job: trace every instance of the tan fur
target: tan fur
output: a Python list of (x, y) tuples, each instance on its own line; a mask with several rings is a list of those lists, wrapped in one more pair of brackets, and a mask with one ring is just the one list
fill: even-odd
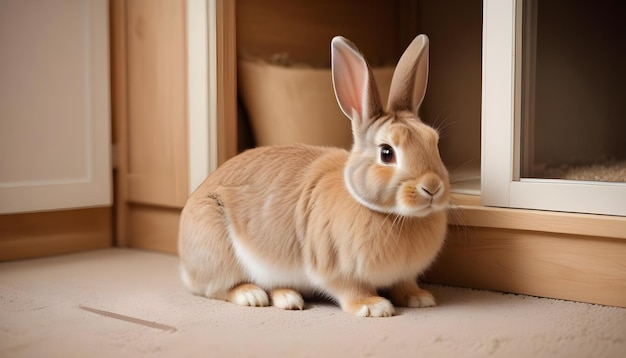
[[(389, 316), (394, 312), (391, 303), (377, 294), (377, 289), (388, 288), (393, 302), (398, 305), (418, 307), (435, 305), (432, 295), (418, 287), (416, 279), (434, 260), (444, 241), (447, 226), (446, 213), (450, 190), (447, 172), (439, 157), (437, 132), (419, 120), (416, 114), (426, 86), (423, 68), (428, 48), (427, 38), (421, 34), (409, 47), (398, 65), (392, 84), (397, 97), (389, 100), (394, 112), (384, 112), (368, 66), (354, 45), (342, 38), (333, 39), (333, 79), (340, 107), (353, 122), (354, 145), (351, 152), (340, 149), (300, 145), (262, 147), (247, 151), (229, 160), (208, 177), (190, 197), (181, 214), (179, 249), (183, 281), (194, 293), (246, 305), (263, 306), (269, 302), (265, 291), (270, 291), (274, 304), (286, 309), (303, 309), (300, 293), (320, 292), (337, 300), (344, 310), (357, 316)], [(382, 144), (390, 145), (397, 155), (394, 163), (381, 163), (380, 148)], [(420, 84), (406, 80), (410, 74)]]

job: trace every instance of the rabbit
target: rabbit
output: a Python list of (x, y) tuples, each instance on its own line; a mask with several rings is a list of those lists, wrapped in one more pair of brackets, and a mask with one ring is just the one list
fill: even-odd
[[(228, 160), (215, 171), (191, 194), (182, 211), (178, 244), (182, 281), (195, 294), (248, 306), (273, 306), (289, 310), (304, 309), (303, 295), (321, 294), (330, 298), (351, 315), (366, 317), (393, 316), (394, 306), (427, 307), (437, 304), (432, 294), (418, 286), (417, 278), (434, 260), (443, 245), (447, 230), (447, 210), (450, 194), (449, 176), (438, 152), (438, 132), (420, 120), (418, 110), (425, 95), (428, 71), (428, 37), (420, 34), (412, 42), (401, 57), (393, 75), (387, 108), (385, 112), (370, 68), (358, 49), (348, 39), (338, 36), (331, 41), (332, 79), (338, 104), (351, 123), (354, 144), (351, 150), (300, 144), (260, 147), (248, 150)], [(378, 294), (388, 292), (385, 298)]]

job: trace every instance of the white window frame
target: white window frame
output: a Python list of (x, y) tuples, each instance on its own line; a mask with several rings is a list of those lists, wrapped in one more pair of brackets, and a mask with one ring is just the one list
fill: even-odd
[(211, 172), (217, 168), (217, 74), (216, 65), (217, 39), (216, 0), (187, 0), (187, 35), (188, 87), (188, 119), (189, 193), (193, 192)]
[(522, 54), (516, 46), (519, 30), (516, 19), (521, 7), (521, 0), (483, 0), (483, 46), (482, 79), (483, 83), (482, 104), (482, 159), (481, 188), (483, 205), (490, 206), (519, 208), (626, 216), (626, 184), (545, 179), (528, 179), (519, 177), (519, 115), (516, 104), (519, 95), (516, 66), (516, 57)]

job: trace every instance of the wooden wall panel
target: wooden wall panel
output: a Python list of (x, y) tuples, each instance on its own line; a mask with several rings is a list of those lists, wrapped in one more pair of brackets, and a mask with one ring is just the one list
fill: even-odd
[(111, 83), (112, 138), (116, 149), (114, 153), (114, 238), (115, 244), (122, 247), (127, 246), (127, 215), (128, 185), (127, 181), (128, 169), (128, 111), (127, 78), (127, 43), (126, 39), (127, 27), (126, 0), (111, 0), (109, 4), (110, 22)]
[(430, 38), (430, 63), (429, 84), (422, 108), (422, 119), (440, 129), (441, 138), (439, 146), (442, 158), (451, 171), (462, 170), (471, 175), (480, 175), (481, 155), (481, 148), (482, 52), (482, 0), (460, 1), (450, 0), (428, 1), (422, 0), (418, 2), (417, 19), (419, 32), (428, 34)]
[(128, 210), (128, 245), (132, 247), (145, 249), (168, 253), (177, 254), (177, 249), (178, 229), (179, 225), (180, 209), (163, 208), (159, 207), (140, 205), (131, 205)]
[(238, 52), (246, 54), (266, 58), (277, 53), (287, 53), (292, 60), (318, 65), (330, 66), (330, 40), (337, 35), (342, 35), (352, 40), (366, 56), (372, 65), (380, 65), (396, 62), (407, 43), (400, 43), (401, 39), (407, 41), (407, 36), (400, 36), (400, 28), (407, 29), (401, 25), (400, 19), (410, 21), (411, 17), (401, 16), (402, 10), (406, 8), (408, 1), (364, 0), (356, 2), (328, 0), (309, 1), (305, 0), (292, 1), (288, 0), (237, 0), (237, 32)]
[(238, 153), (238, 140), (237, 81), (237, 46), (236, 5), (240, 1), (230, 0), (216, 0), (216, 7), (216, 70), (217, 82), (216, 89), (217, 125), (218, 166)]
[(452, 227), (444, 249), (435, 264), (425, 276), (425, 281), (467, 287), (525, 294), (626, 307), (626, 240), (621, 239), (583, 236), (516, 230), (470, 227)]
[(178, 207), (183, 205), (188, 195), (187, 125), (186, 82), (186, 65), (185, 2), (164, 0), (134, 0), (126, 2), (126, 22), (127, 105), (128, 157), (128, 195), (130, 201), (165, 206)]
[(87, 250), (108, 248), (112, 245), (112, 231), (111, 208), (94, 208), (90, 209), (69, 210), (23, 214), (0, 215), (0, 261), (39, 257), (77, 252)]
[[(152, 0), (110, 0), (111, 34), (114, 137), (118, 154), (116, 174), (115, 206), (115, 236), (117, 245), (161, 250), (159, 235), (153, 235), (161, 225), (172, 221), (160, 221), (162, 212), (180, 211), (188, 195), (188, 161), (186, 12), (186, 1)], [(137, 216), (137, 207), (146, 208)], [(143, 213), (150, 213), (147, 220)]]

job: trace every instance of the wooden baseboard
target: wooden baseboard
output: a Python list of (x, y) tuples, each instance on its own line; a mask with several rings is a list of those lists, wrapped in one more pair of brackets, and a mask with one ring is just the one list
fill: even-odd
[(97, 208), (18, 214), (0, 215), (0, 261), (30, 258), (70, 253), (88, 250), (107, 248), (112, 246), (112, 211), (110, 207)]
[(180, 214), (182, 209), (176, 209), (144, 205), (140, 205), (130, 204), (127, 209), (128, 217), (126, 222), (128, 229), (127, 238), (127, 245), (130, 247), (151, 250), (168, 253), (177, 254), (177, 246), (178, 230)]
[(452, 226), (444, 249), (435, 264), (424, 277), (424, 281), (458, 286), (507, 292), (626, 307), (626, 240), (621, 239), (565, 234), (480, 227), (464, 227)]

